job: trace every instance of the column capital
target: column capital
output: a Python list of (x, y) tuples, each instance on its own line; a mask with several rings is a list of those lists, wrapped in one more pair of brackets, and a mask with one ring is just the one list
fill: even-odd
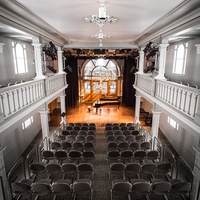
[(45, 115), (43, 114), (48, 114), (49, 111), (47, 110), (40, 110), (38, 111), (39, 113)]
[(40, 43), (31, 43), (33, 47), (34, 46), (35, 48), (39, 48), (43, 45)]
[(152, 114), (159, 115), (162, 113), (160, 110), (156, 110), (150, 109), (152, 110)]
[(160, 48), (164, 49), (168, 47), (170, 45), (167, 43), (160, 43), (159, 46)]

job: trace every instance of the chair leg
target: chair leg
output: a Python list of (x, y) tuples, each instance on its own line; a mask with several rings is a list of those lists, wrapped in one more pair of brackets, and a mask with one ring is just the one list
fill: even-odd
[(113, 199), (112, 188), (110, 192), (111, 194), (111, 200)]

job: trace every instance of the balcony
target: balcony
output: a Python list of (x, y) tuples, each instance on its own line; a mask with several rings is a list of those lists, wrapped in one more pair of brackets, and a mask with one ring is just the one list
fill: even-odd
[(197, 117), (198, 116), (200, 116), (199, 109), (200, 111), (200, 104), (199, 100), (200, 96), (200, 90), (195, 88), (172, 82), (169, 81), (156, 79), (146, 74), (136, 74), (136, 80), (134, 86), (137, 90), (144, 92), (149, 96), (153, 98), (151, 100), (163, 103), (167, 106), (174, 109), (179, 112), (186, 117), (188, 117), (190, 120), (198, 122)]
[(26, 108), (29, 107), (37, 102), (38, 102), (43, 99), (44, 99), (45, 102), (45, 97), (52, 95), (56, 92), (58, 92), (63, 90), (67, 87), (66, 80), (66, 74), (57, 74), (48, 77), (45, 79), (28, 81), (10, 86), (2, 88), (0, 88), (0, 122), (2, 122), (12, 116), (16, 114)]

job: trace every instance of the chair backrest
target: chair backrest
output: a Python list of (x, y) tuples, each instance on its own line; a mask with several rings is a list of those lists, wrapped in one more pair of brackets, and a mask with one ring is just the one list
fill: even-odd
[(172, 169), (172, 163), (168, 162), (160, 162), (162, 163), (158, 163), (157, 166), (157, 172), (160, 173), (167, 173), (171, 171)]
[(50, 149), (55, 150), (57, 150), (61, 148), (61, 143), (59, 142), (53, 141), (55, 142), (51, 142), (50, 145)]
[(67, 141), (63, 141), (62, 144), (62, 149), (65, 150), (69, 151), (72, 147), (72, 144), (71, 143)]
[(152, 192), (157, 195), (164, 195), (169, 193), (171, 189), (171, 184), (168, 182), (154, 182), (156, 183), (152, 183), (151, 189), (152, 187)]
[(79, 182), (75, 181), (73, 184), (73, 193), (76, 195), (80, 195), (85, 196), (85, 195), (90, 193), (91, 191), (91, 185), (87, 182)]
[(118, 160), (120, 157), (120, 152), (117, 150), (111, 150), (107, 152), (107, 159), (110, 160)]
[(116, 142), (109, 142), (107, 145), (107, 151), (113, 150), (117, 150), (118, 148), (118, 143)]
[(177, 182), (171, 185), (171, 192), (172, 192), (179, 195), (183, 195), (189, 193), (191, 189), (191, 183), (187, 181), (179, 181), (181, 182)]
[(121, 151), (128, 150), (129, 148), (129, 143), (127, 142), (122, 142), (118, 144), (118, 149)]
[(124, 195), (128, 195), (131, 191), (132, 187), (132, 184), (127, 181), (128, 182), (122, 182), (118, 181), (120, 182), (115, 182), (112, 187), (112, 191), (114, 191), (118, 193), (120, 193)]
[(151, 189), (151, 184), (148, 182), (136, 182), (132, 184), (132, 192), (135, 194), (142, 195), (150, 193)]
[(33, 182), (32, 187), (33, 194), (40, 196), (44, 196), (48, 195), (52, 193), (52, 188), (50, 184), (44, 183), (40, 183), (36, 182), (38, 183), (34, 183)]
[(140, 148), (144, 150), (149, 150), (151, 147), (151, 143), (146, 141), (147, 142), (143, 142), (140, 144)]
[(61, 170), (64, 176), (62, 177), (67, 178), (72, 178), (70, 179), (74, 178), (72, 179), (76, 178), (78, 172), (77, 169), (77, 164), (73, 163), (64, 163), (63, 165), (62, 163)]
[(69, 194), (71, 191), (70, 184), (66, 183), (65, 180), (61, 181), (59, 180), (52, 184), (52, 188), (53, 194), (57, 196), (61, 196)]
[(31, 187), (31, 186), (25, 183), (19, 182), (15, 182), (13, 183), (12, 184), (12, 190), (15, 195), (27, 195), (31, 193), (32, 192)]

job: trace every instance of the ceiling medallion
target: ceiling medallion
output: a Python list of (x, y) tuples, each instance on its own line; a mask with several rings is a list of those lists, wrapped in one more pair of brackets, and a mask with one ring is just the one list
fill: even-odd
[(117, 19), (112, 16), (110, 16), (106, 15), (106, 6), (104, 5), (105, 1), (103, 0), (98, 1), (101, 3), (101, 7), (100, 5), (98, 15), (92, 15), (88, 17), (85, 18), (85, 22), (92, 24), (100, 25), (98, 26), (100, 27), (104, 26), (102, 25), (111, 24), (117, 22)]

